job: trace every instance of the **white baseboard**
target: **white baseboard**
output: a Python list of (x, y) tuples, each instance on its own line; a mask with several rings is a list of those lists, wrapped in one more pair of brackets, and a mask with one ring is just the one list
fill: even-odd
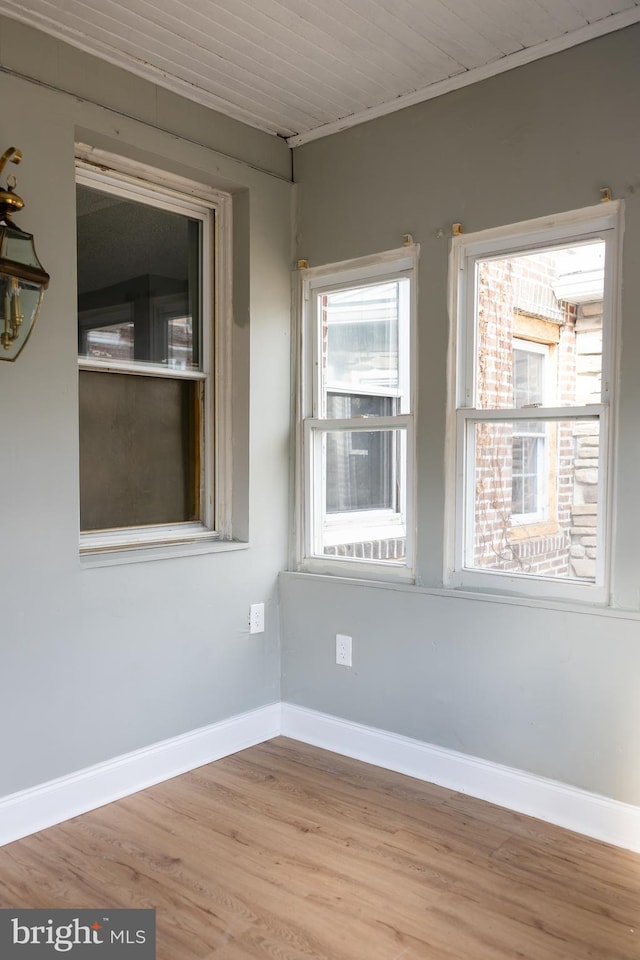
[(556, 781), (409, 738), (283, 702), (281, 733), (288, 737), (448, 788), (545, 821), (635, 852), (640, 852), (640, 808), (614, 800)]
[(640, 852), (640, 807), (629, 805), (558, 782), (406, 737), (286, 703), (275, 703), (225, 720), (0, 799), (0, 846), (249, 747), (282, 735), (473, 796), (635, 852)]
[(280, 731), (280, 704), (276, 703), (236, 716), (84, 769), (73, 774), (0, 798), (0, 846), (61, 822), (218, 759), (277, 736)]

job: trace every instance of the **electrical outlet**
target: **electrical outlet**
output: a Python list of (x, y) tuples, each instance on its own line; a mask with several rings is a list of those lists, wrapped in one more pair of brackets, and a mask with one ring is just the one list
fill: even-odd
[(264, 611), (264, 603), (257, 603), (250, 606), (249, 625), (249, 630), (250, 634), (255, 634), (264, 632), (265, 628)]
[(350, 636), (340, 634), (336, 634), (336, 664), (352, 667), (352, 637)]

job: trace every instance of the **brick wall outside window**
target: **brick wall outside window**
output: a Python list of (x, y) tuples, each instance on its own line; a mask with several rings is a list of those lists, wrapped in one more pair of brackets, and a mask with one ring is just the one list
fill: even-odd
[[(512, 513), (512, 423), (480, 422), (476, 424), (475, 518), (473, 562), (476, 567), (555, 577), (595, 578), (598, 450), (597, 428), (585, 421), (551, 423), (546, 432), (545, 488), (547, 493), (545, 515), (530, 524), (518, 524)], [(477, 407), (491, 409), (513, 407), (513, 338), (547, 344), (548, 393), (544, 406), (559, 406), (599, 402), (602, 341), (602, 301), (577, 306), (556, 299), (553, 293), (554, 255), (537, 254), (480, 262), (477, 279)]]

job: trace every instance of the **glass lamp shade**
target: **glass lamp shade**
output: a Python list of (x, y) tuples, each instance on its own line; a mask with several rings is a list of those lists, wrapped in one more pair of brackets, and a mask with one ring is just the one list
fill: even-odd
[(32, 235), (24, 232), (15, 226), (8, 218), (0, 222), (0, 360), (15, 360), (28, 338), (38, 314), (44, 291), (48, 285), (49, 276), (44, 270), (36, 254)]

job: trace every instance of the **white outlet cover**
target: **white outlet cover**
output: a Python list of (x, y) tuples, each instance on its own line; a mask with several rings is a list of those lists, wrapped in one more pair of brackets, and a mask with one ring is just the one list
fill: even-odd
[(343, 666), (352, 667), (352, 637), (347, 635), (336, 634), (336, 663)]
[(264, 603), (258, 603), (250, 605), (249, 628), (250, 635), (264, 632), (265, 627), (264, 614)]

